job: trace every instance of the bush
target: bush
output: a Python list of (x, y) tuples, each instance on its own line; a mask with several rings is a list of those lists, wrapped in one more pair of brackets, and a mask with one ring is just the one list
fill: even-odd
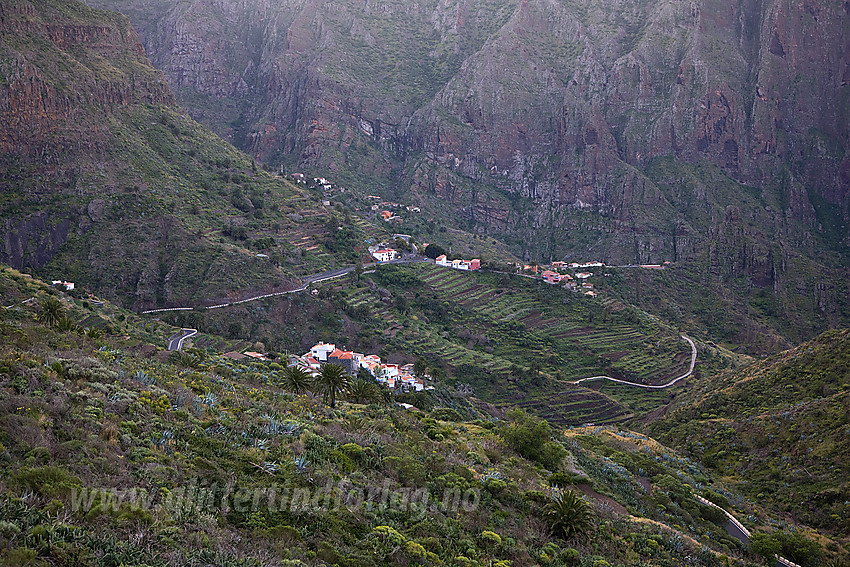
[(436, 259), (438, 256), (447, 254), (446, 250), (437, 244), (432, 243), (427, 246), (423, 252), (425, 256), (432, 259)]
[(462, 421), (463, 419), (460, 413), (456, 410), (452, 408), (441, 407), (432, 409), (430, 414), (432, 418), (436, 420), (447, 421)]
[(520, 409), (514, 409), (507, 413), (510, 421), (499, 428), (499, 432), (508, 445), (525, 458), (538, 462), (548, 469), (552, 470), (558, 468), (566, 453), (565, 449), (558, 443), (551, 440), (551, 432), (549, 424), (544, 420), (531, 416)]
[(24, 490), (30, 490), (41, 496), (54, 497), (68, 494), (73, 488), (81, 486), (81, 481), (60, 467), (47, 466), (36, 468), (25, 467), (12, 477), (12, 485)]

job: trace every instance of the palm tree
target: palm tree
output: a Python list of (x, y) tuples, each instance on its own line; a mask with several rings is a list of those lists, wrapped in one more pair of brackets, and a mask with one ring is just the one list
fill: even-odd
[(60, 300), (52, 296), (48, 296), (41, 300), (39, 305), (40, 309), (36, 317), (37, 321), (44, 323), (47, 325), (52, 327), (56, 325), (65, 318), (65, 308)]
[(314, 384), (317, 392), (322, 393), (326, 402), (331, 408), (335, 408), (337, 395), (346, 389), (350, 377), (344, 367), (338, 364), (326, 364), (321, 367), (320, 374), (316, 377)]
[(309, 373), (302, 368), (297, 366), (287, 366), (281, 373), (281, 381), (284, 388), (294, 394), (299, 395), (308, 389), (311, 383), (311, 377)]
[(554, 497), (544, 508), (543, 514), (549, 525), (550, 530), (554, 535), (562, 537), (566, 540), (576, 537), (581, 537), (590, 531), (592, 526), (590, 505), (583, 499), (571, 490), (566, 490)]
[(78, 325), (73, 320), (66, 316), (59, 320), (54, 326), (58, 331), (65, 332), (78, 332), (80, 329)]
[(347, 392), (350, 398), (356, 403), (370, 403), (376, 400), (379, 396), (374, 379), (370, 380), (359, 378), (350, 382)]

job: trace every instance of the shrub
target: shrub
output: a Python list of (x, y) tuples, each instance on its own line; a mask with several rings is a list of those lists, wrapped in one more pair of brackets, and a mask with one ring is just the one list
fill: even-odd
[(12, 485), (24, 490), (30, 490), (39, 495), (47, 497), (52, 497), (64, 495), (70, 492), (73, 488), (81, 486), (81, 481), (61, 467), (45, 466), (46, 467), (31, 468), (25, 467), (12, 477)]
[(515, 409), (508, 412), (509, 422), (499, 427), (499, 432), (506, 443), (524, 457), (537, 462), (551, 470), (558, 467), (566, 454), (565, 449), (558, 443), (551, 440), (551, 432), (549, 424), (544, 420), (531, 416), (520, 409)]
[(461, 415), (456, 409), (450, 408), (440, 407), (442, 408), (434, 408), (430, 413), (431, 417), (436, 420), (447, 421), (462, 421), (463, 419)]

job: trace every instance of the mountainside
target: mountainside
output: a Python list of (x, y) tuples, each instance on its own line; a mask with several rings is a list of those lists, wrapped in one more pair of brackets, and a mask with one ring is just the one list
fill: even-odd
[(725, 481), (738, 487), (750, 497), (770, 505), (774, 510), (787, 512), (797, 520), (844, 537), (850, 536), (850, 484), (850, 468), (847, 463), (850, 395), (850, 330), (828, 332), (794, 349), (735, 371), (704, 380), (700, 385), (679, 395), (663, 420), (651, 424), (650, 431), (666, 442), (686, 449), (695, 458), (725, 476)]
[[(850, 244), (850, 160), (847, 156), (850, 84), (850, 7), (836, 0), (753, 0), (696, 4), (674, 0), (634, 3), (530, 0), (435, 0), (325, 3), (318, 0), (271, 2), (265, 0), (206, 2), (99, 0), (95, 3), (125, 12), (140, 31), (151, 56), (190, 113), (262, 160), (336, 175), (341, 182), (371, 192), (401, 194), (454, 225), (501, 238), (518, 254), (533, 260), (597, 257), (611, 263), (655, 263), (667, 260), (688, 265), (705, 292), (726, 298), (715, 309), (734, 314), (724, 339), (739, 343), (756, 334), (780, 336), (754, 348), (769, 350), (786, 339), (799, 340), (848, 321), (848, 248)], [(702, 325), (707, 319), (684, 298), (675, 305)], [(754, 313), (746, 306), (769, 297), (768, 313)]]
[[(364, 246), (352, 247), (340, 255), (321, 247), (342, 214), (322, 206), (320, 194), (291, 184), (260, 169), (252, 160), (182, 113), (161, 73), (150, 66), (139, 38), (123, 15), (92, 9), (79, 2), (54, 0), (34, 3), (5, 0), (0, 3), (0, 155), (2, 161), (0, 217), (0, 261), (56, 279), (75, 281), (128, 305), (141, 308), (240, 296), (252, 290), (281, 290), (300, 285), (299, 276), (353, 261)], [(351, 228), (359, 243), (362, 229)]]
[[(822, 558), (846, 559), (846, 551), (797, 527), (773, 521), (763, 510), (726, 489), (699, 466), (648, 437), (624, 429), (581, 428), (560, 432), (518, 411), (499, 423), (481, 415), (461, 398), (439, 391), (446, 404), (427, 412), (402, 408), (377, 394), (370, 404), (354, 403), (354, 388), (334, 409), (318, 394), (289, 392), (279, 364), (232, 360), (201, 348), (169, 355), (144, 340), (150, 329), (119, 308), (76, 300), (14, 270), (0, 267), (0, 292), (10, 304), (0, 315), (0, 564), (18, 567), (52, 564), (100, 567), (119, 565), (305, 566), (440, 565), (464, 567), (653, 565), (750, 566), (759, 559), (725, 531), (726, 517), (698, 500), (705, 495), (734, 512), (753, 531), (798, 528), (795, 534), (786, 533), (797, 563), (812, 567)], [(573, 504), (552, 507), (560, 494), (577, 496)], [(90, 330), (75, 332), (73, 326), (87, 322)]]

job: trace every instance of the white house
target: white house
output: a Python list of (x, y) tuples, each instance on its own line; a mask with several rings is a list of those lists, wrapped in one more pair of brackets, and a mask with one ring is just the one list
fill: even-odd
[(379, 379), (389, 382), (392, 378), (393, 382), (400, 372), (398, 364), (384, 364), (381, 369)]
[(585, 279), (589, 278), (593, 276), (593, 273), (585, 272), (579, 272), (575, 274), (575, 277), (579, 279)]
[(320, 362), (327, 362), (328, 355), (333, 352), (337, 347), (333, 344), (329, 344), (321, 342), (312, 347), (309, 355), (315, 359)]
[(74, 282), (70, 282), (59, 280), (54, 280), (56, 281), (52, 281), (52, 285), (55, 286), (62, 287), (67, 291), (69, 291), (74, 290), (75, 286)]
[(448, 260), (446, 255), (440, 255), (436, 257), (435, 262), (438, 265), (443, 266), (447, 266), (445, 267), (451, 266), (451, 262)]
[(397, 251), (393, 249), (380, 249), (372, 252), (372, 256), (379, 262), (386, 262), (395, 259), (397, 254)]

